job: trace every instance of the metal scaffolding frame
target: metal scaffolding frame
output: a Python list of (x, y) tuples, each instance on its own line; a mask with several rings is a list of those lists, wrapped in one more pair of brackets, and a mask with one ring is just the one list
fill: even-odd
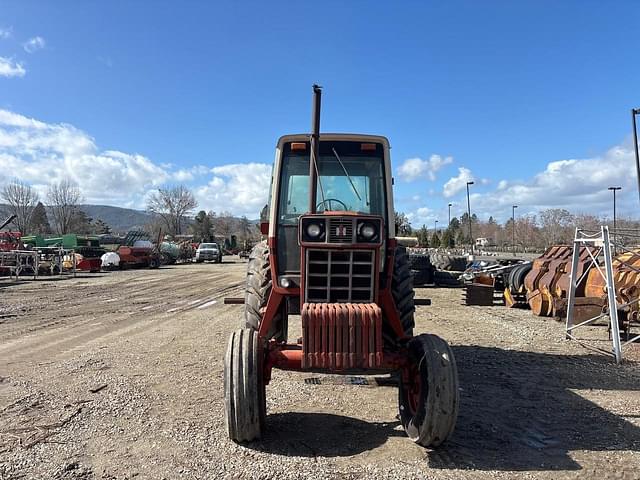
[[(599, 232), (588, 231), (577, 228), (574, 236), (572, 262), (566, 321), (566, 335), (567, 339), (575, 340), (585, 347), (613, 356), (618, 365), (623, 361), (623, 350), (625, 346), (639, 339), (639, 335), (622, 342), (620, 336), (620, 331), (618, 315), (619, 310), (630, 306), (638, 302), (640, 298), (624, 303), (617, 300), (613, 267), (612, 247), (617, 247), (617, 251), (634, 252), (623, 245), (616, 244), (610, 240), (610, 234), (608, 226), (602, 226)], [(603, 313), (574, 325), (573, 320), (575, 305), (575, 295), (576, 289), (585, 278), (591, 269), (591, 267), (595, 268), (603, 278), (607, 295), (607, 309)], [(611, 352), (576, 336), (575, 331), (582, 327), (590, 325), (603, 317), (609, 317), (612, 346)], [(581, 247), (595, 247), (593, 251), (587, 248), (591, 259), (583, 274), (577, 279), (577, 268)], [(640, 273), (639, 269), (623, 262), (626, 268)], [(616, 231), (613, 236), (616, 238)]]
[(15, 281), (18, 281), (24, 271), (29, 272), (29, 276), (32, 276), (35, 281), (38, 275), (38, 256), (37, 252), (25, 250), (12, 250), (10, 251), (4, 251), (0, 252), (0, 269), (8, 271), (10, 279), (15, 277)]

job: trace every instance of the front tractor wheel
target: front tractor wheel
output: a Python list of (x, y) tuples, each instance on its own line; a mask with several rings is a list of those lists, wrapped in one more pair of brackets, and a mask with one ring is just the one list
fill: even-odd
[(230, 337), (224, 363), (225, 422), (229, 438), (237, 442), (248, 442), (259, 438), (263, 431), (266, 413), (266, 405), (265, 386), (263, 376), (263, 362), (264, 350), (255, 331), (250, 329), (237, 329)]
[(459, 395), (457, 370), (454, 355), (447, 342), (435, 335), (423, 334), (410, 340), (408, 345), (409, 355), (409, 367), (403, 372), (399, 392), (399, 410), (401, 422), (408, 436), (419, 445), (426, 447), (437, 447), (451, 435), (454, 429), (458, 412)]

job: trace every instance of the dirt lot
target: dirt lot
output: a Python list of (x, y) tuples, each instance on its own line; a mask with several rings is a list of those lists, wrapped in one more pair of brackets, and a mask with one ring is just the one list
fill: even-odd
[[(461, 380), (461, 408), (455, 435), (446, 446), (436, 451), (425, 451), (405, 438), (397, 419), (397, 390), (369, 377), (349, 378), (275, 372), (268, 390), (268, 431), (262, 441), (242, 447), (227, 441), (223, 421), (222, 362), (229, 332), (239, 324), (243, 307), (222, 305), (223, 296), (241, 296), (246, 263), (237, 259), (221, 264), (188, 265), (149, 270), (105, 273), (64, 280), (42, 280), (15, 285), (0, 281), (0, 479), (248, 478), (591, 478), (640, 478), (640, 371), (633, 361), (617, 368), (609, 359), (563, 339), (562, 324), (533, 317), (530, 312), (496, 307), (461, 307), (459, 289), (419, 289), (416, 295), (433, 299), (433, 306), (418, 309), (417, 332), (435, 332), (453, 343)], [(633, 346), (632, 358), (639, 358), (638, 346)]]

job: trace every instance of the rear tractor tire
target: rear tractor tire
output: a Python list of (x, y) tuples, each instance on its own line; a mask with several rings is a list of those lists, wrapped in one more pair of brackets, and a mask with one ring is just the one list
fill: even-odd
[(224, 365), (225, 423), (229, 438), (236, 442), (249, 442), (259, 438), (263, 432), (266, 414), (266, 400), (263, 370), (264, 349), (260, 343), (257, 332), (249, 329), (238, 329), (231, 334), (225, 356)]
[[(266, 242), (261, 242), (255, 246), (250, 255), (247, 270), (247, 278), (245, 300), (245, 318), (244, 327), (255, 330), (259, 330), (262, 317), (267, 305), (272, 288), (269, 249)], [(274, 338), (279, 341), (286, 341), (288, 333), (288, 320), (284, 301), (279, 310), (276, 314), (273, 320), (272, 325), (267, 335), (267, 339)]]
[(436, 447), (443, 443), (453, 432), (458, 414), (459, 394), (457, 368), (453, 353), (447, 342), (435, 335), (421, 334), (411, 339), (408, 345), (409, 355), (409, 366), (403, 374), (399, 389), (399, 413), (401, 422), (406, 433), (414, 442), (424, 447)]
[[(391, 287), (392, 295), (399, 315), (402, 328), (406, 336), (412, 336), (415, 324), (414, 315), (415, 310), (414, 301), (413, 276), (409, 268), (408, 258), (405, 247), (400, 246), (396, 248), (394, 259), (394, 268)], [(397, 336), (385, 320), (383, 323), (383, 335), (385, 346), (390, 349), (394, 349), (397, 345), (398, 341)]]

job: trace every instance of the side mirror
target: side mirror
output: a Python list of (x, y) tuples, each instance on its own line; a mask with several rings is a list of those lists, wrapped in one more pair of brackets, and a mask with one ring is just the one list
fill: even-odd
[(263, 235), (267, 235), (269, 232), (269, 222), (260, 222), (260, 231)]

